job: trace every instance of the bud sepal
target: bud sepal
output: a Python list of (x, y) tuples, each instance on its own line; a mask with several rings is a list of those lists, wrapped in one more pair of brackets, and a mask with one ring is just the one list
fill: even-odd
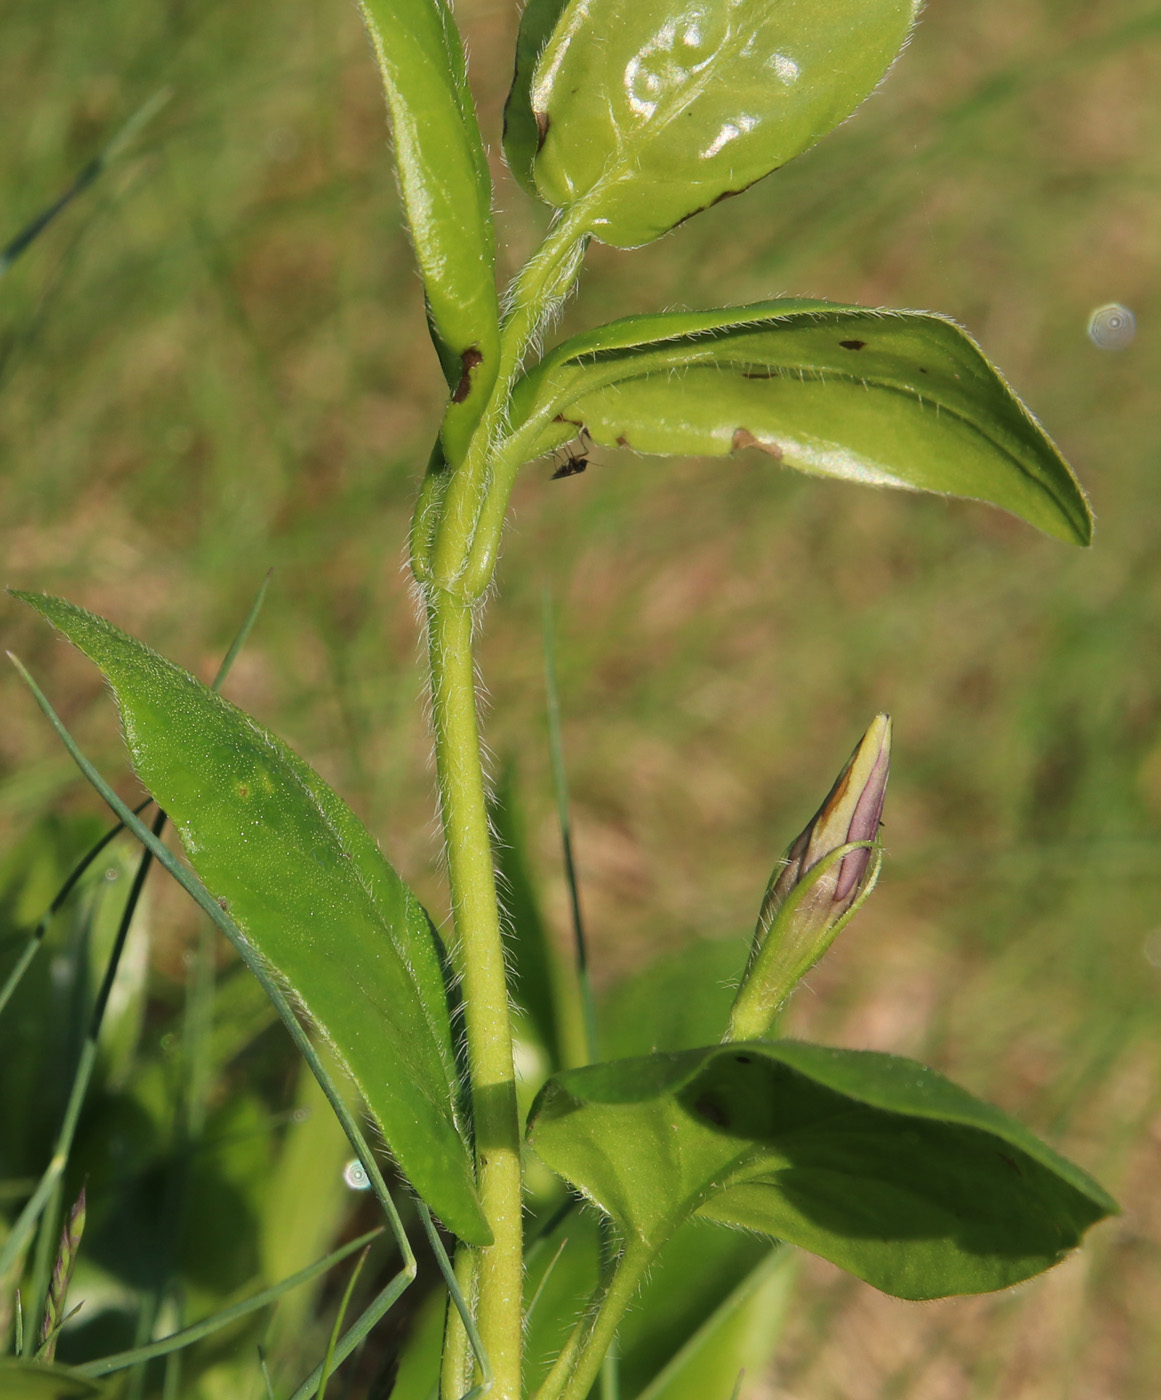
[(792, 844), (772, 876), (759, 915), (748, 967), (733, 1003), (725, 1040), (755, 1039), (766, 1035), (790, 994), (859, 909), (876, 884), (882, 857), (877, 841), (889, 769), (891, 729), (889, 716), (879, 715), (871, 724), (814, 818)]

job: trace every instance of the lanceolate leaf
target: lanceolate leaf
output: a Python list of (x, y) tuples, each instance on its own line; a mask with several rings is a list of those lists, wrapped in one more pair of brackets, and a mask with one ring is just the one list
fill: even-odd
[[(533, 0), (522, 29), (515, 85), (509, 107), (508, 153), (514, 169), (526, 180), (532, 139), (540, 143), (531, 160), (536, 187), (547, 201), (559, 207), (584, 205), (587, 228), (603, 241), (625, 248), (645, 243), (722, 197), (741, 190), (807, 149), (849, 115), (878, 83), (903, 43), (914, 19), (917, 0), (830, 0), (824, 5), (792, 0), (721, 0), (693, 4), (670, 0), (569, 0), (553, 27), (559, 4)], [(531, 55), (551, 30), (526, 94)]]
[(256, 722), (184, 671), (102, 619), (60, 599), (19, 593), (104, 671), (116, 696), (137, 773), (178, 830), (192, 867), (338, 1053), (413, 1186), (452, 1230), (472, 1243), (487, 1243), (489, 1234), (475, 1194), (472, 1159), (458, 1107), (459, 1088), (437, 937), (425, 912), (351, 811), (306, 763)]
[(607, 1063), (557, 1075), (542, 1092), (530, 1123), (529, 1141), (545, 1162), (608, 1213), (629, 1237), (654, 1250), (694, 1213), (801, 1245), (895, 1296), (918, 1299), (1004, 1288), (1048, 1268), (1078, 1244), (1085, 1228), (1118, 1208), (1098, 1185), (1009, 1117), (914, 1062), (879, 1053), (836, 1050), (786, 1041), (748, 1043)]
[(818, 301), (787, 299), (710, 312), (668, 313), (628, 318), (567, 340), (530, 371), (515, 391), (514, 418), (533, 437), (528, 453), (546, 451), (575, 436), (582, 424), (597, 443), (648, 453), (721, 456), (746, 447), (761, 449), (776, 461), (806, 472), (878, 485), (942, 492), (986, 501), (1018, 515), (1052, 536), (1085, 545), (1091, 540), (1092, 518), (1084, 494), (1060, 452), (967, 333), (948, 319), (930, 313), (874, 310)]
[(454, 398), (444, 428), (445, 448), (454, 462), (461, 437), (471, 427), (497, 376), (499, 317), (494, 265), (494, 235), (490, 210), (491, 184), (472, 97), (467, 84), (463, 47), (447, 0), (359, 0), (378, 59), (391, 120), (397, 167), (410, 229), (425, 286), (432, 332)]

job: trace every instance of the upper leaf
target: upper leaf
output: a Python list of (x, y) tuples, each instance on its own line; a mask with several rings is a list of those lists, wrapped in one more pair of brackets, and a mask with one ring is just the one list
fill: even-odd
[(1002, 1289), (1049, 1267), (1078, 1244), (1085, 1228), (1118, 1208), (1098, 1185), (1006, 1115), (914, 1062), (879, 1053), (837, 1050), (783, 1041), (746, 1043), (602, 1064), (557, 1075), (543, 1089), (529, 1127), (529, 1141), (546, 1163), (605, 1210), (628, 1235), (656, 1249), (681, 1222), (695, 1213), (802, 1245), (895, 1296), (915, 1299)]
[(391, 121), (399, 179), (411, 233), (424, 282), (431, 328), (453, 399), (443, 433), (450, 460), (494, 384), (498, 367), (499, 315), (494, 263), (495, 242), (491, 214), (491, 183), (474, 105), (467, 83), (463, 46), (446, 0), (359, 0), (379, 64)]
[[(509, 101), (506, 146), (513, 169), (527, 183), (529, 168), (540, 195), (559, 208), (584, 203), (587, 229), (606, 242), (624, 248), (646, 243), (727, 194), (738, 192), (810, 147), (849, 115), (880, 81), (906, 38), (918, 9), (917, 0), (831, 0), (824, 6), (800, 0), (570, 0), (532, 0), (522, 25), (514, 87)], [(531, 60), (547, 39), (533, 72)]]
[(522, 12), (518, 31), (513, 83), (505, 106), (503, 139), (505, 156), (513, 173), (528, 193), (535, 197), (539, 195), (533, 170), (543, 133), (532, 106), (531, 85), (537, 62), (568, 0), (529, 0)]
[(721, 456), (743, 447), (757, 447), (778, 461), (804, 471), (877, 485), (936, 491), (985, 501), (1009, 511), (1057, 538), (1087, 545), (1093, 521), (1084, 493), (1058, 449), (967, 333), (947, 318), (923, 312), (877, 310), (802, 299), (781, 299), (738, 308), (629, 317), (569, 339), (533, 368), (514, 391), (513, 419), (532, 436), (528, 456), (539, 454), (573, 438), (582, 424), (597, 443), (650, 453)]
[(458, 1110), (459, 1088), (440, 951), (430, 919), (353, 813), (308, 765), (277, 738), (189, 674), (100, 618), (61, 599), (20, 593), (103, 671), (114, 689), (131, 755), (140, 778), (174, 823), (195, 872), (329, 1041), (353, 1078), (407, 1177), (450, 1229), (471, 1243), (488, 1243), (489, 1235), (474, 1189), (472, 1154)]

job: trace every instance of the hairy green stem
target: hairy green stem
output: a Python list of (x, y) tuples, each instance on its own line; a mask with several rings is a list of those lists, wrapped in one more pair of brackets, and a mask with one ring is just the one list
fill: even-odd
[[(497, 498), (495, 448), (505, 426), (510, 391), (533, 341), (547, 317), (567, 295), (575, 279), (587, 241), (585, 211), (579, 207), (559, 221), (513, 283), (509, 298), (510, 307), (501, 331), (499, 370), (493, 392), (476, 428), (463, 461), (451, 464), (453, 469), (437, 508), (438, 516), (430, 533), (413, 541), (413, 563), (417, 576), (470, 603), (482, 598), (490, 584), (496, 565), (499, 529), (480, 535), (481, 516), (502, 522), (512, 481), (506, 473)], [(431, 488), (426, 482), (420, 504), (432, 500)]]
[(477, 1268), (477, 1327), (492, 1367), (496, 1400), (519, 1400), (521, 1384), (522, 1287), (522, 1187), (519, 1125), (506, 975), (488, 821), (475, 698), (471, 607), (446, 593), (432, 589), (428, 601), (428, 629), (437, 769), (459, 969), (462, 974), (479, 1196), (494, 1242), (480, 1250)]
[(584, 1400), (598, 1377), (624, 1314), (656, 1254), (656, 1250), (638, 1241), (629, 1243), (614, 1265), (606, 1281), (599, 1286), (583, 1316), (577, 1323), (536, 1395), (535, 1400)]

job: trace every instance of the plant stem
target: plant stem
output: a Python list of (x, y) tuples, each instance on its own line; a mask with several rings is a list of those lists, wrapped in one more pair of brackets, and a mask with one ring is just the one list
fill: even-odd
[(479, 1194), (494, 1242), (480, 1250), (477, 1275), (477, 1327), (493, 1369), (495, 1400), (519, 1400), (521, 1385), (522, 1281), (522, 1190), (519, 1125), (506, 977), (488, 823), (475, 698), (471, 606), (435, 588), (428, 596), (429, 645), (437, 769), (459, 969), (462, 975)]
[(599, 1375), (624, 1313), (656, 1255), (656, 1250), (640, 1241), (629, 1243), (615, 1264), (610, 1275), (595, 1293), (584, 1315), (577, 1323), (548, 1375), (536, 1394), (536, 1400), (584, 1400)]
[[(421, 580), (428, 578), (439, 587), (469, 602), (481, 599), (490, 584), (495, 569), (500, 532), (511, 486), (511, 477), (506, 475), (496, 492), (494, 449), (505, 426), (510, 389), (544, 320), (567, 295), (575, 279), (586, 244), (587, 211), (579, 205), (557, 223), (513, 283), (508, 299), (510, 308), (501, 331), (499, 368), (496, 383), (462, 462), (450, 464), (453, 470), (442, 498), (436, 506), (429, 481), (421, 493), (421, 504), (431, 507), (431, 525), (424, 521), (423, 532), (412, 536), (413, 567)], [(480, 524), (486, 510), (492, 527), (481, 533)]]

